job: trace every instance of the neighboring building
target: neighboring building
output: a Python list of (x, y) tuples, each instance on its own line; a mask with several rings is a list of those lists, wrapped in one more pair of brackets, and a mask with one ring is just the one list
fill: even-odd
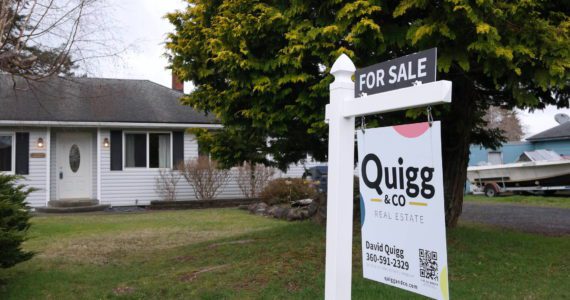
[[(46, 207), (51, 200), (81, 199), (98, 200), (99, 204), (122, 205), (147, 205), (153, 200), (161, 200), (155, 189), (155, 181), (161, 168), (169, 169), (180, 161), (192, 159), (198, 156), (198, 145), (194, 136), (187, 132), (187, 128), (220, 128), (215, 119), (197, 112), (190, 107), (179, 104), (183, 86), (173, 79), (173, 90), (146, 80), (131, 80), (84, 78), (52, 78), (36, 82), (6, 75), (0, 75), (0, 172), (25, 176), (24, 183), (38, 190), (29, 195), (28, 204), (33, 207)], [(178, 187), (178, 200), (196, 199), (191, 188), (182, 178)], [(219, 198), (237, 198), (242, 196), (235, 182), (230, 182)], [(301, 166), (292, 169), (289, 174), (293, 176), (300, 176), (303, 170)]]
[(512, 142), (506, 143), (496, 150), (488, 149), (475, 145), (471, 145), (470, 152), (469, 166), (473, 166), (489, 164), (497, 164), (512, 163), (518, 160), (521, 155), (526, 151), (531, 151), (543, 149), (554, 151), (563, 156), (570, 156), (570, 122), (566, 122), (557, 126), (527, 138), (525, 142)]

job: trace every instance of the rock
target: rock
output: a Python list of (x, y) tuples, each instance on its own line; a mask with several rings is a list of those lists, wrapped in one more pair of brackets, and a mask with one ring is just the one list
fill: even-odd
[(238, 209), (241, 210), (249, 210), (249, 205), (246, 205), (242, 204), (238, 206)]
[(273, 205), (275, 206), (271, 206), (267, 211), (267, 215), (272, 216), (275, 218), (282, 219), (286, 218), (288, 213), (289, 209), (281, 207), (277, 205)]
[(275, 218), (282, 219), (286, 219), (289, 211), (289, 209), (281, 207), (277, 207), (273, 215)]
[(309, 216), (310, 217), (314, 216), (317, 211), (319, 206), (317, 202), (312, 202), (307, 208)]
[(260, 203), (254, 203), (249, 205), (248, 208), (249, 212), (253, 214), (261, 215), (265, 215), (267, 212), (268, 205), (267, 204), (263, 202), (258, 202)]
[(326, 225), (327, 209), (326, 205), (320, 205), (318, 209), (316, 214), (314, 215), (314, 219), (318, 224), (322, 225)]
[(270, 207), (267, 210), (267, 215), (272, 216), (274, 216), (276, 211), (279, 207), (275, 205)]
[(268, 205), (266, 203), (262, 202), (258, 203), (255, 209), (254, 213), (258, 215), (266, 215), (267, 213)]
[(292, 207), (302, 207), (307, 206), (314, 202), (313, 199), (307, 198), (309, 199), (304, 199), (293, 201), (292, 202)]
[(247, 210), (251, 212), (251, 213), (255, 213), (254, 212), (257, 207), (258, 203), (251, 203), (253, 204), (249, 204)]
[(301, 210), (296, 208), (293, 208), (289, 210), (287, 216), (287, 220), (290, 221), (301, 220), (302, 218), (302, 214)]

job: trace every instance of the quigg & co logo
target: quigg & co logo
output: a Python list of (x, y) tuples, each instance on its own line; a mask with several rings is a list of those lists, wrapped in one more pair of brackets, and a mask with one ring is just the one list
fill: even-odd
[[(396, 166), (389, 165), (385, 167), (377, 155), (370, 153), (363, 158), (361, 170), (363, 181), (368, 188), (376, 190), (379, 196), (384, 195), (383, 200), (379, 198), (372, 198), (371, 201), (376, 202), (383, 202), (390, 205), (404, 207), (407, 203), (407, 199), (411, 199), (420, 197), (426, 200), (432, 199), (435, 193), (435, 189), (431, 182), (434, 172), (434, 168), (428, 167), (406, 166), (402, 157), (399, 158)], [(375, 178), (371, 178), (367, 172), (369, 164), (375, 169), (377, 174)], [(410, 201), (409, 204), (419, 206), (427, 206), (427, 202), (416, 202)], [(383, 183), (387, 190), (386, 192), (381, 187)]]

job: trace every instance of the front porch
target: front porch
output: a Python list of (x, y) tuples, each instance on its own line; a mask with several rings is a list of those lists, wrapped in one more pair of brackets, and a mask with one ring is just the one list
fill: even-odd
[(36, 212), (49, 213), (68, 213), (87, 212), (102, 211), (110, 208), (110, 204), (100, 204), (98, 200), (94, 199), (68, 199), (64, 200), (53, 200), (49, 201), (47, 207), (40, 207), (36, 208)]

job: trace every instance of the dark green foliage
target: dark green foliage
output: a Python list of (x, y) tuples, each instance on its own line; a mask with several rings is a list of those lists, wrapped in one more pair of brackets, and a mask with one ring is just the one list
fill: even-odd
[[(391, 1), (251, 1), (247, 0), (227, 1), (190, 0), (186, 10), (167, 15), (175, 29), (166, 42), (172, 69), (182, 80), (191, 80), (196, 86), (195, 91), (183, 98), (184, 102), (200, 110), (214, 113), (224, 125), (224, 129), (208, 133), (213, 157), (227, 165), (236, 165), (244, 161), (272, 164), (284, 169), (290, 164), (311, 156), (317, 160), (326, 161), (327, 147), (327, 125), (323, 122), (325, 106), (329, 101), (330, 68), (340, 53), (346, 53), (359, 68), (428, 48), (438, 47), (438, 78), (453, 81), (453, 104), (434, 108), (435, 118), (442, 121), (442, 143), (447, 224), (454, 227), (460, 214), (470, 143), (494, 147), (504, 140), (501, 130), (487, 128), (482, 116), (490, 105), (508, 108), (542, 108), (549, 104), (567, 108), (570, 95), (570, 19), (565, 1), (450, 0), (438, 1), (413, 0)], [(405, 112), (367, 118), (370, 127), (398, 124), (424, 117), (424, 108)]]
[(21, 245), (26, 239), (26, 235), (30, 225), (29, 220), (31, 216), (28, 211), (25, 204), (26, 198), (33, 190), (23, 185), (17, 184), (18, 176), (0, 174), (0, 267), (4, 268), (8, 268), (16, 264), (30, 259), (34, 254), (22, 250)]
[(270, 181), (260, 194), (260, 199), (264, 202), (270, 205), (277, 204), (288, 204), (292, 201), (310, 198), (316, 200), (318, 195), (314, 185), (309, 181), (297, 178), (281, 178)]

